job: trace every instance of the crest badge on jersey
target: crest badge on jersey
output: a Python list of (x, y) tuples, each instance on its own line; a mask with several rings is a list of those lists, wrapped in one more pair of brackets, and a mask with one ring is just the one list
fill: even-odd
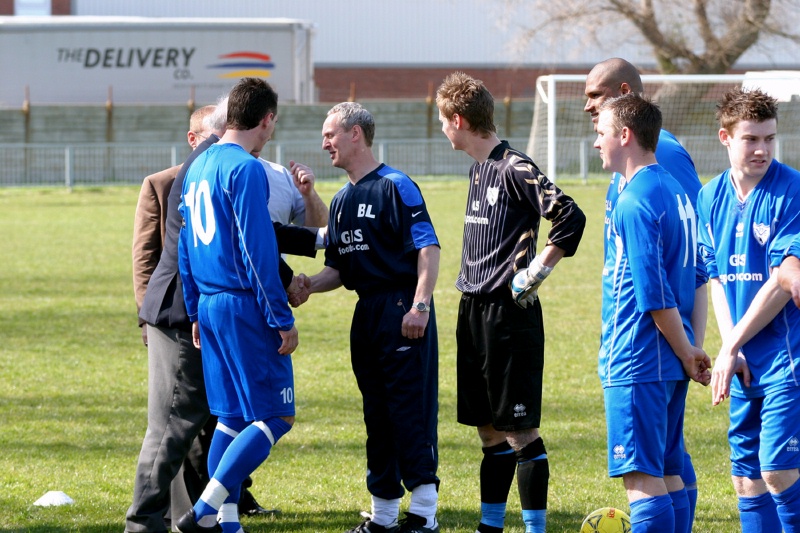
[(769, 239), (770, 235), (770, 226), (765, 224), (757, 223), (753, 223), (753, 235), (760, 245), (764, 246)]
[(490, 206), (494, 206), (498, 200), (499, 194), (499, 187), (487, 187), (486, 198)]

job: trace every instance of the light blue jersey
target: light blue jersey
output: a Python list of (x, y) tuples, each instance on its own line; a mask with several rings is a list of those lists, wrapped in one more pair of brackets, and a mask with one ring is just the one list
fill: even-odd
[(260, 310), (269, 327), (285, 331), (293, 327), (294, 321), (283, 286), (278, 276), (278, 252), (272, 224), (267, 209), (269, 190), (265, 171), (261, 163), (237, 144), (215, 144), (198, 157), (188, 171), (184, 182), (181, 209), (186, 225), (180, 236), (180, 267), (187, 310), (191, 320), (196, 320), (199, 296), (229, 291), (248, 291), (255, 295)]
[(696, 269), (696, 224), (690, 198), (678, 182), (658, 164), (643, 168), (635, 174), (619, 196), (610, 217), (603, 276), (602, 332), (599, 359), (599, 374), (604, 387), (663, 381), (688, 380), (680, 361), (654, 323), (651, 311), (678, 307), (689, 340), (694, 342), (690, 321), (694, 300)]
[[(733, 323), (740, 321), (759, 290), (769, 278), (770, 268), (779, 266), (785, 252), (800, 232), (800, 172), (774, 160), (765, 175), (743, 202), (739, 200), (728, 169), (702, 188), (698, 198), (699, 232), (700, 249), (710, 277), (719, 279), (722, 283)], [(798, 386), (800, 345), (800, 312), (791, 301), (777, 317), (741, 348), (751, 372), (751, 387), (743, 387), (738, 376), (731, 383), (731, 396), (759, 398), (769, 392)]]

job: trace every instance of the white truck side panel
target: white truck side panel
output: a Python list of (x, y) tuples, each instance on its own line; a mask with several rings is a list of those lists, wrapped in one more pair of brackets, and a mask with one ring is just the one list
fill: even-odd
[(312, 103), (314, 93), (312, 56), (310, 52), (313, 26), (310, 22), (286, 19), (164, 19), (129, 17), (0, 17), (0, 106), (20, 106), (25, 99), (27, 86), (31, 104), (72, 103), (105, 103), (111, 97), (114, 104), (171, 104), (186, 102), (193, 96), (198, 105), (212, 103), (244, 76), (265, 78), (277, 92), (281, 102)]

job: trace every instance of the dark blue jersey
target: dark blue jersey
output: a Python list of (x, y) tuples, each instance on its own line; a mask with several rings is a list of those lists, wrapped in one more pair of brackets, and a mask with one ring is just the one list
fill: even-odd
[(349, 182), (331, 199), (328, 232), (329, 241), (325, 254), (325, 265), (339, 271), (340, 278), (345, 288), (357, 291), (360, 295), (407, 287), (416, 287), (418, 276), (417, 261), (419, 249), (439, 244), (424, 201), (418, 186), (407, 175), (382, 163), (378, 168), (365, 176), (355, 184)]

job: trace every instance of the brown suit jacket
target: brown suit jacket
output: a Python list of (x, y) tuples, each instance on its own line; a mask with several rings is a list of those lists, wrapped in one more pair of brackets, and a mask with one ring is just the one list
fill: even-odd
[[(167, 201), (171, 188), (181, 166), (181, 164), (148, 176), (144, 179), (138, 200), (134, 220), (132, 255), (133, 261), (133, 283), (138, 315), (142, 305), (149, 280), (159, 261), (164, 244)], [(140, 318), (140, 325), (144, 322)]]

